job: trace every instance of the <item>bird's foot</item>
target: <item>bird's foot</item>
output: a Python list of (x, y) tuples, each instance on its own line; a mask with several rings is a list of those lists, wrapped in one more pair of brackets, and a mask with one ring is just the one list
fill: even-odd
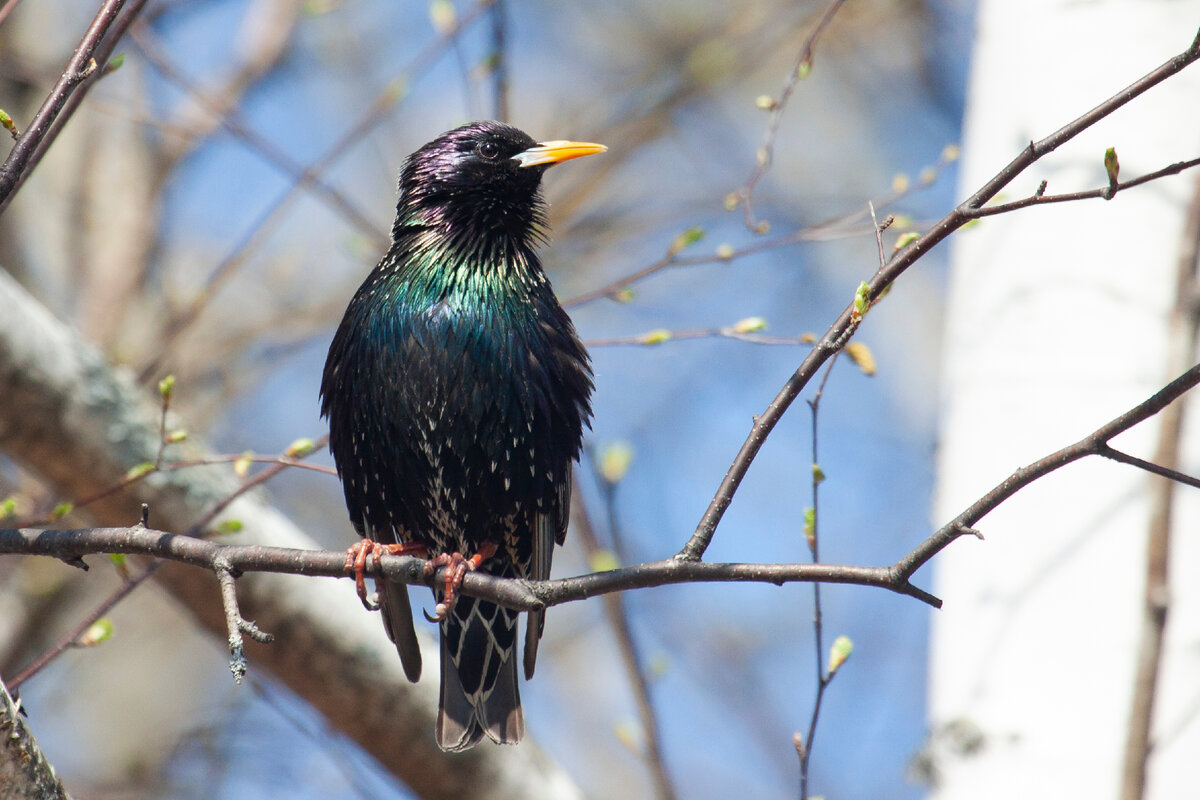
[(475, 570), (485, 561), (495, 555), (499, 547), (495, 543), (485, 542), (480, 547), (477, 553), (469, 558), (458, 552), (439, 555), (427, 562), (424, 569), (426, 575), (430, 575), (440, 567), (445, 567), (445, 582), (443, 598), (435, 607), (434, 615), (424, 614), (429, 622), (439, 622), (445, 619), (455, 604), (458, 590), (466, 573)]
[(376, 601), (368, 597), (365, 581), (365, 571), (368, 557), (372, 558), (377, 567), (383, 554), (394, 555), (427, 555), (428, 550), (425, 545), (417, 543), (398, 543), (386, 544), (377, 542), (366, 537), (348, 549), (344, 568), (346, 572), (354, 577), (358, 596), (366, 609), (370, 611), (378, 610), (379, 606)]

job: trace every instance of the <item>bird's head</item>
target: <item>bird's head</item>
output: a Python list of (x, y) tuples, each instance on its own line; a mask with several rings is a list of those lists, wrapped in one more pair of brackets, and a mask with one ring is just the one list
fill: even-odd
[(500, 122), (483, 121), (468, 124), (443, 134), (414, 152), (407, 161), (401, 173), (397, 226), (414, 223), (424, 226), (442, 227), (451, 235), (509, 234), (525, 238), (541, 225), (540, 180), (546, 169), (553, 164), (606, 150), (605, 146), (586, 142), (558, 141), (537, 142), (526, 133)]

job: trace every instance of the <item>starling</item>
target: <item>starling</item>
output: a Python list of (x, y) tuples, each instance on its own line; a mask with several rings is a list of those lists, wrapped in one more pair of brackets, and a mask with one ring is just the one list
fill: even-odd
[[(516, 674), (517, 612), (468, 596), (452, 596), (465, 570), (480, 566), (496, 576), (539, 580), (549, 577), (553, 547), (563, 542), (567, 528), (572, 465), (580, 454), (583, 428), (590, 420), (591, 371), (588, 356), (534, 252), (546, 235), (545, 206), (538, 188), (544, 171), (555, 163), (606, 150), (602, 145), (565, 141), (536, 142), (524, 132), (495, 121), (474, 122), (441, 135), (412, 154), (403, 166), (391, 247), (354, 295), (330, 346), (321, 386), (322, 415), (330, 421), (330, 442), (352, 523), (364, 540), (350, 550), (365, 603), (362, 570), (368, 554), (418, 552), (435, 557), (431, 564), (448, 565), (446, 585), (435, 589), (441, 646), (441, 688), (436, 736), (441, 749), (461, 752), (487, 736), (497, 743), (516, 743), (524, 731)], [(379, 580), (376, 585), (385, 625), (410, 680), (417, 681), (422, 666), (406, 587)], [(526, 680), (532, 675), (544, 612), (529, 612), (523, 661)]]

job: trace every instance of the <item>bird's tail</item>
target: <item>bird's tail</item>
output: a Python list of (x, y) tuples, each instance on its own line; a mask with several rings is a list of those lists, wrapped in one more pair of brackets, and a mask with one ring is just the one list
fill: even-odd
[(392, 583), (386, 580), (376, 580), (376, 587), (386, 632), (397, 648), (405, 674), (409, 681), (416, 683), (420, 677), (422, 669), (422, 662), (419, 644), (414, 627), (408, 589), (404, 584)]
[(473, 597), (460, 595), (453, 609), (441, 625), (441, 692), (436, 732), (438, 745), (444, 750), (455, 752), (470, 748), (486, 736), (498, 744), (515, 744), (524, 735), (524, 723), (517, 682), (517, 660), (515, 656), (519, 613)]

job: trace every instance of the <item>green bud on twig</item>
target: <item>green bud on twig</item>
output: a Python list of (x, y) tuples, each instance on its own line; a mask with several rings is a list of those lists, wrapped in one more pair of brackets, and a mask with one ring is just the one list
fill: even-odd
[(1, 109), (0, 110), (0, 124), (9, 131), (13, 139), (16, 140), (19, 138), (19, 132), (14, 121), (12, 119), (10, 115)]
[(704, 229), (698, 226), (693, 226), (677, 235), (668, 249), (668, 256), (675, 256), (683, 250), (699, 241), (704, 237), (705, 233)]
[(659, 328), (650, 331), (638, 337), (638, 343), (644, 345), (656, 345), (668, 341), (672, 338), (672, 334), (670, 330)]
[(155, 470), (155, 464), (151, 462), (143, 462), (129, 469), (124, 476), (123, 480), (127, 482), (132, 482)]
[(295, 458), (300, 458), (312, 452), (315, 446), (313, 440), (309, 438), (299, 438), (292, 442), (285, 451), (284, 455)]
[(831, 678), (840, 667), (850, 656), (853, 650), (853, 644), (850, 638), (844, 635), (836, 638), (831, 647), (827, 671)]
[(107, 618), (102, 617), (94, 622), (75, 642), (76, 645), (82, 647), (93, 647), (111, 638), (114, 634), (114, 627), (111, 621)]

